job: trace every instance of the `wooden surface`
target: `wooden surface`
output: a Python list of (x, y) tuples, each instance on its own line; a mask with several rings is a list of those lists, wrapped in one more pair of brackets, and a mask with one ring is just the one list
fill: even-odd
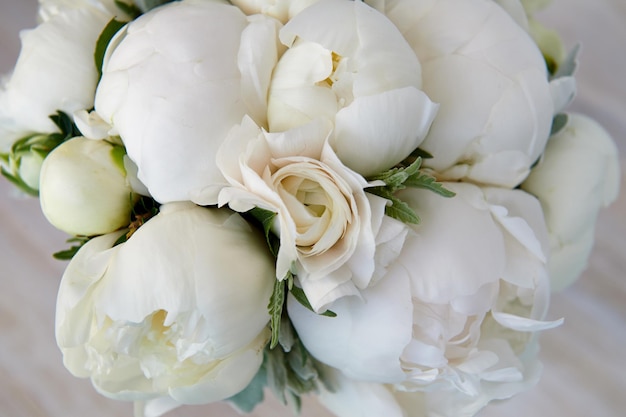
[[(6, 181), (0, 179), (0, 417), (132, 417), (132, 406), (103, 398), (95, 392), (88, 381), (74, 378), (65, 370), (54, 340), (54, 311), (57, 286), (65, 264), (52, 259), (50, 254), (64, 247), (64, 235), (52, 229), (41, 216), (37, 200), (17, 198)], [(602, 212), (597, 228), (597, 241), (588, 269), (576, 284), (553, 298), (550, 318), (565, 317), (565, 325), (542, 335), (542, 359), (545, 365), (543, 379), (536, 388), (509, 401), (488, 407), (480, 416), (532, 417), (616, 417), (626, 415), (626, 182), (622, 173), (621, 195), (615, 204)], [(543, 21), (558, 29), (569, 47), (581, 40), (583, 48), (578, 76), (579, 93), (573, 108), (596, 118), (613, 134), (620, 150), (622, 167), (626, 167), (626, 0), (555, 0), (553, 6), (541, 16)], [(36, 0), (0, 0), (0, 73), (11, 70), (19, 49), (18, 30), (35, 24)], [(212, 416), (226, 417), (236, 415), (227, 405), (218, 404), (210, 406), (183, 407), (169, 414), (173, 417)], [(271, 400), (255, 411), (254, 416), (293, 415)], [(320, 417), (326, 415), (309, 399), (304, 417)]]

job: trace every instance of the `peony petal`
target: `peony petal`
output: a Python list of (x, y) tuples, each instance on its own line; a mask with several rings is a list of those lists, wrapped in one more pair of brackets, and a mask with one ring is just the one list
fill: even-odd
[(403, 417), (404, 413), (388, 388), (381, 384), (351, 380), (340, 373), (339, 371), (331, 369), (325, 369), (324, 375), (328, 377), (331, 382), (331, 389), (321, 389), (318, 397), (321, 404), (328, 408), (332, 413), (338, 417), (359, 417), (370, 416)]
[(272, 72), (279, 56), (282, 52), (282, 48), (278, 41), (279, 23), (275, 20), (262, 15), (256, 15), (248, 18), (249, 24), (242, 32), (240, 45), (237, 58), (238, 67), (241, 74), (241, 94), (248, 110), (247, 114), (261, 127), (267, 128), (267, 96)]
[(365, 177), (380, 173), (392, 167), (403, 160), (420, 145), (436, 115), (438, 107), (421, 91), (413, 87), (408, 87), (370, 96), (356, 98), (349, 106), (342, 109), (336, 115), (336, 129), (331, 144), (344, 164)]
[(413, 286), (412, 293), (417, 299), (430, 303), (444, 304), (455, 298), (476, 293), (483, 285), (499, 281), (505, 266), (505, 257), (502, 233), (493, 220), (484, 201), (483, 193), (475, 185), (446, 183), (446, 187), (457, 193), (454, 198), (448, 199), (427, 190), (411, 189), (402, 190), (397, 196), (409, 204), (421, 218), (422, 222), (412, 228), (417, 232), (415, 236), (408, 235), (403, 251), (399, 259), (411, 273)]
[(559, 326), (564, 322), (564, 318), (552, 321), (541, 321), (518, 316), (502, 312), (492, 311), (492, 315), (496, 321), (504, 327), (523, 332), (533, 332), (551, 329)]
[(412, 315), (412, 306), (407, 272), (401, 267), (394, 267), (387, 276), (376, 285), (361, 291), (362, 298), (352, 297), (341, 298), (329, 307), (338, 315), (332, 318), (317, 315), (299, 304), (291, 295), (288, 299), (288, 313), (298, 333), (309, 352), (320, 361), (341, 370), (349, 377), (365, 381), (388, 382), (398, 382), (404, 380), (404, 372), (401, 370), (399, 356), (411, 339)]

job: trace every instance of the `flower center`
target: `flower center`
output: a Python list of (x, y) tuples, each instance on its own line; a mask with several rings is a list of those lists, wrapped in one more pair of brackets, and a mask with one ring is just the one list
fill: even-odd
[(289, 164), (279, 169), (273, 176), (274, 187), (285, 205), (296, 227), (296, 245), (301, 252), (309, 255), (323, 253), (332, 247), (336, 242), (342, 238), (351, 219), (350, 200), (350, 194), (338, 184), (330, 169), (318, 161), (308, 161)]

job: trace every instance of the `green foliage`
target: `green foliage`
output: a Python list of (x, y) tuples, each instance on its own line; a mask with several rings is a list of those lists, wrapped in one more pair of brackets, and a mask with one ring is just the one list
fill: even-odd
[(108, 23), (100, 34), (98, 39), (96, 43), (96, 47), (94, 53), (94, 59), (96, 68), (97, 68), (99, 79), (102, 75), (102, 71), (104, 60), (105, 53), (109, 44), (112, 39), (121, 28), (125, 26), (126, 22), (119, 21), (113, 18)]
[[(304, 292), (301, 288), (293, 285), (290, 289), (291, 293), (298, 302), (311, 311), (314, 312), (314, 311)], [(337, 317), (336, 313), (328, 310), (318, 314), (328, 317)]]
[(285, 405), (291, 404), (298, 413), (301, 408), (301, 396), (306, 394), (319, 392), (320, 383), (324, 385), (327, 389), (331, 388), (324, 375), (322, 366), (312, 358), (299, 338), (288, 317), (285, 314), (280, 346), (276, 349), (271, 349), (268, 345), (264, 352), (263, 364), (251, 382), (243, 391), (228, 399), (242, 412), (249, 413), (264, 399), (264, 388), (268, 386), (275, 396)]
[(14, 142), (8, 153), (0, 153), (0, 161), (2, 165), (0, 169), (1, 174), (23, 192), (32, 196), (38, 196), (39, 190), (30, 185), (23, 179), (21, 170), (24, 159), (30, 157), (35, 157), (43, 161), (51, 151), (65, 141), (81, 134), (69, 115), (59, 110), (56, 114), (50, 116), (50, 119), (59, 127), (59, 132), (48, 134), (35, 134), (29, 135)]
[(560, 131), (567, 125), (568, 119), (568, 115), (563, 113), (558, 113), (560, 114), (555, 115), (553, 119), (550, 136), (552, 136), (556, 134)]
[[(81, 136), (81, 132), (74, 123), (72, 119), (68, 114), (64, 112), (59, 110), (57, 113), (49, 116), (50, 118), (60, 130), (60, 134), (55, 135), (60, 135), (61, 139), (59, 142), (59, 144), (74, 137)], [(55, 134), (49, 135), (54, 136)]]
[(273, 224), (277, 214), (271, 211), (257, 207), (254, 208), (242, 214), (245, 219), (255, 224), (263, 230), (268, 246), (273, 256), (277, 256), (280, 244), (279, 239), (272, 231)]
[(80, 236), (71, 238), (66, 241), (68, 243), (77, 243), (76, 245), (72, 245), (69, 249), (60, 251), (53, 254), (53, 257), (58, 260), (71, 260), (73, 257), (79, 250), (85, 244), (92, 238), (89, 237)]
[(157, 7), (171, 2), (176, 0), (135, 0), (135, 3), (138, 8), (144, 12), (146, 12), (152, 9)]
[(117, 0), (114, 1), (114, 2), (116, 6), (133, 20), (140, 16), (142, 13), (141, 9), (134, 4), (129, 4), (123, 1)]
[(283, 281), (276, 280), (274, 283), (274, 288), (268, 304), (268, 309), (270, 316), (270, 328), (271, 330), (270, 349), (274, 349), (278, 344), (280, 336), (281, 324), (282, 316), (284, 309), (286, 295), (289, 290), (289, 287), (293, 285), (293, 275), (289, 272)]
[(391, 204), (386, 207), (386, 214), (391, 217), (408, 224), (418, 224), (420, 219), (413, 209), (395, 195), (396, 192), (407, 187), (423, 188), (434, 192), (444, 197), (453, 197), (455, 193), (447, 189), (432, 176), (425, 171), (420, 169), (422, 160), (422, 157), (418, 156), (416, 160), (407, 166), (396, 167), (368, 179), (371, 181), (381, 181), (385, 185), (379, 185), (367, 188), (367, 192), (374, 194), (389, 200)]

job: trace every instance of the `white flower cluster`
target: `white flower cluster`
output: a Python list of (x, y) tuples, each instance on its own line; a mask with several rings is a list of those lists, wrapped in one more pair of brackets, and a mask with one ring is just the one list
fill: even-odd
[[(450, 0), (189, 0), (174, 1), (40, 0), (40, 25), (22, 34), (22, 52), (0, 95), (0, 139), (3, 174), (23, 188), (39, 194), (43, 213), (55, 227), (87, 241), (74, 255), (62, 279), (57, 305), (56, 336), (67, 368), (77, 376), (90, 378), (98, 391), (112, 398), (142, 402), (146, 415), (157, 415), (177, 405), (206, 403), (244, 395), (274, 349), (289, 351), (280, 332), (291, 326), (319, 372), (314, 388), (323, 404), (339, 417), (473, 416), (490, 401), (508, 398), (534, 384), (539, 376), (536, 332), (559, 325), (561, 321), (545, 321), (551, 288), (563, 288), (575, 280), (587, 264), (598, 210), (616, 199), (619, 177), (617, 152), (609, 134), (586, 116), (562, 113), (575, 94), (574, 79), (559, 45), (531, 18), (538, 1)], [(418, 214), (419, 224), (405, 219), (397, 210)]]

